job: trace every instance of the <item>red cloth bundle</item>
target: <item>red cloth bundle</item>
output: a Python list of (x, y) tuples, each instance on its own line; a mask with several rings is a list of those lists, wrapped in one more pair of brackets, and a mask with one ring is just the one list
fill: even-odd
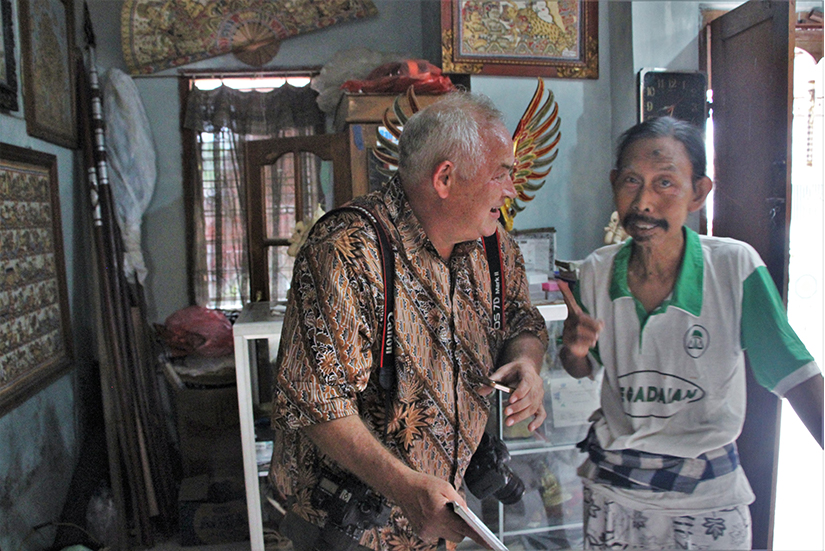
[(412, 85), (415, 93), (438, 94), (447, 92), (455, 88), (450, 79), (441, 73), (441, 69), (424, 60), (416, 59), (410, 59), (403, 61), (386, 63), (376, 68), (363, 80), (348, 80), (341, 85), (341, 89), (351, 93), (403, 93)]

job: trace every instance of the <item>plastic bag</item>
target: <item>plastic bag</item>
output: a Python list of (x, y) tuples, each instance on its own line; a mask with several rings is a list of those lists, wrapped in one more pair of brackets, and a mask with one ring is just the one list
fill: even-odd
[(114, 502), (113, 491), (106, 485), (101, 483), (91, 496), (86, 509), (86, 525), (90, 534), (106, 547), (119, 548), (119, 541), (117, 525), (118, 521), (118, 514)]
[(166, 319), (164, 325), (156, 325), (155, 327), (161, 340), (167, 345), (173, 357), (186, 356), (192, 354), (208, 357), (217, 357), (232, 353), (234, 349), (232, 326), (228, 318), (220, 311), (198, 306), (190, 306), (174, 312)]
[(407, 60), (385, 63), (376, 68), (363, 80), (349, 80), (343, 83), (341, 88), (351, 93), (403, 93), (412, 85), (416, 93), (438, 94), (447, 92), (455, 88), (450, 79), (442, 74), (441, 69), (424, 60), (418, 59), (407, 59)]
[(141, 247), (141, 227), (143, 215), (153, 196), (157, 176), (155, 148), (149, 120), (136, 85), (131, 77), (117, 68), (107, 70), (103, 93), (104, 118), (106, 122), (105, 143), (109, 169), (108, 175), (116, 208), (117, 218), (124, 244), (124, 272), (128, 279), (143, 284), (148, 274)]

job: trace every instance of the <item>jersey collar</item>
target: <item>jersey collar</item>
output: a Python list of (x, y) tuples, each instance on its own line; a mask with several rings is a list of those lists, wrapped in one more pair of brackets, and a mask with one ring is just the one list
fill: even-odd
[[(685, 239), (685, 252), (680, 272), (672, 293), (653, 314), (664, 310), (669, 306), (674, 306), (694, 316), (700, 316), (702, 307), (703, 287), (703, 267), (704, 263), (701, 242), (698, 234), (684, 225), (683, 232)], [(615, 256), (609, 292), (611, 300), (616, 300), (623, 297), (629, 297), (633, 298), (628, 286), (627, 279), (628, 264), (632, 248), (632, 238), (627, 240)]]

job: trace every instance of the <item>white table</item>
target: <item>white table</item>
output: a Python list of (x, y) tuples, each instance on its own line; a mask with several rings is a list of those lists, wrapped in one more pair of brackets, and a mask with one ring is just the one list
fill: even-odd
[(273, 314), (271, 308), (275, 303), (263, 302), (247, 304), (233, 326), (236, 377), (238, 398), (246, 496), (250, 537), (251, 551), (264, 551), (263, 526), (259, 480), (256, 458), (256, 440), (254, 422), (253, 406), (259, 402), (259, 387), (257, 363), (251, 360), (255, 358), (254, 339), (267, 339), (279, 341), (283, 322), (283, 314)]
[[(233, 328), (237, 387), (247, 507), (250, 536), (251, 551), (264, 551), (263, 528), (259, 479), (256, 457), (256, 440), (254, 422), (253, 405), (258, 403), (259, 391), (257, 363), (251, 361), (255, 357), (254, 340), (259, 339), (279, 340), (284, 319), (281, 314), (273, 314), (271, 309), (274, 303), (266, 302), (258, 302), (245, 305)], [(567, 311), (565, 304), (536, 304), (546, 321), (566, 319)]]

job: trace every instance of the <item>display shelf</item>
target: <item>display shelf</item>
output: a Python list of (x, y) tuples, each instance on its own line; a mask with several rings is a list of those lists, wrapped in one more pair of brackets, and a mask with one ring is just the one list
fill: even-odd
[[(468, 505), (506, 545), (512, 551), (532, 549), (574, 549), (582, 547), (582, 485), (576, 470), (585, 458), (575, 445), (586, 436), (589, 414), (598, 407), (600, 381), (587, 379), (575, 380), (563, 371), (557, 358), (557, 343), (567, 311), (565, 305), (537, 303), (537, 307), (545, 318), (550, 339), (542, 371), (545, 387), (545, 406), (547, 418), (543, 426), (533, 433), (528, 433), (526, 420), (511, 427), (503, 427), (503, 412), (506, 396), (498, 391), (494, 408), (496, 431), (506, 444), (511, 457), (509, 467), (524, 483), (525, 491), (521, 500), (515, 504), (506, 506), (493, 497), (481, 501), (466, 492)], [(457, 549), (474, 551), (482, 548), (470, 540), (464, 540)]]

